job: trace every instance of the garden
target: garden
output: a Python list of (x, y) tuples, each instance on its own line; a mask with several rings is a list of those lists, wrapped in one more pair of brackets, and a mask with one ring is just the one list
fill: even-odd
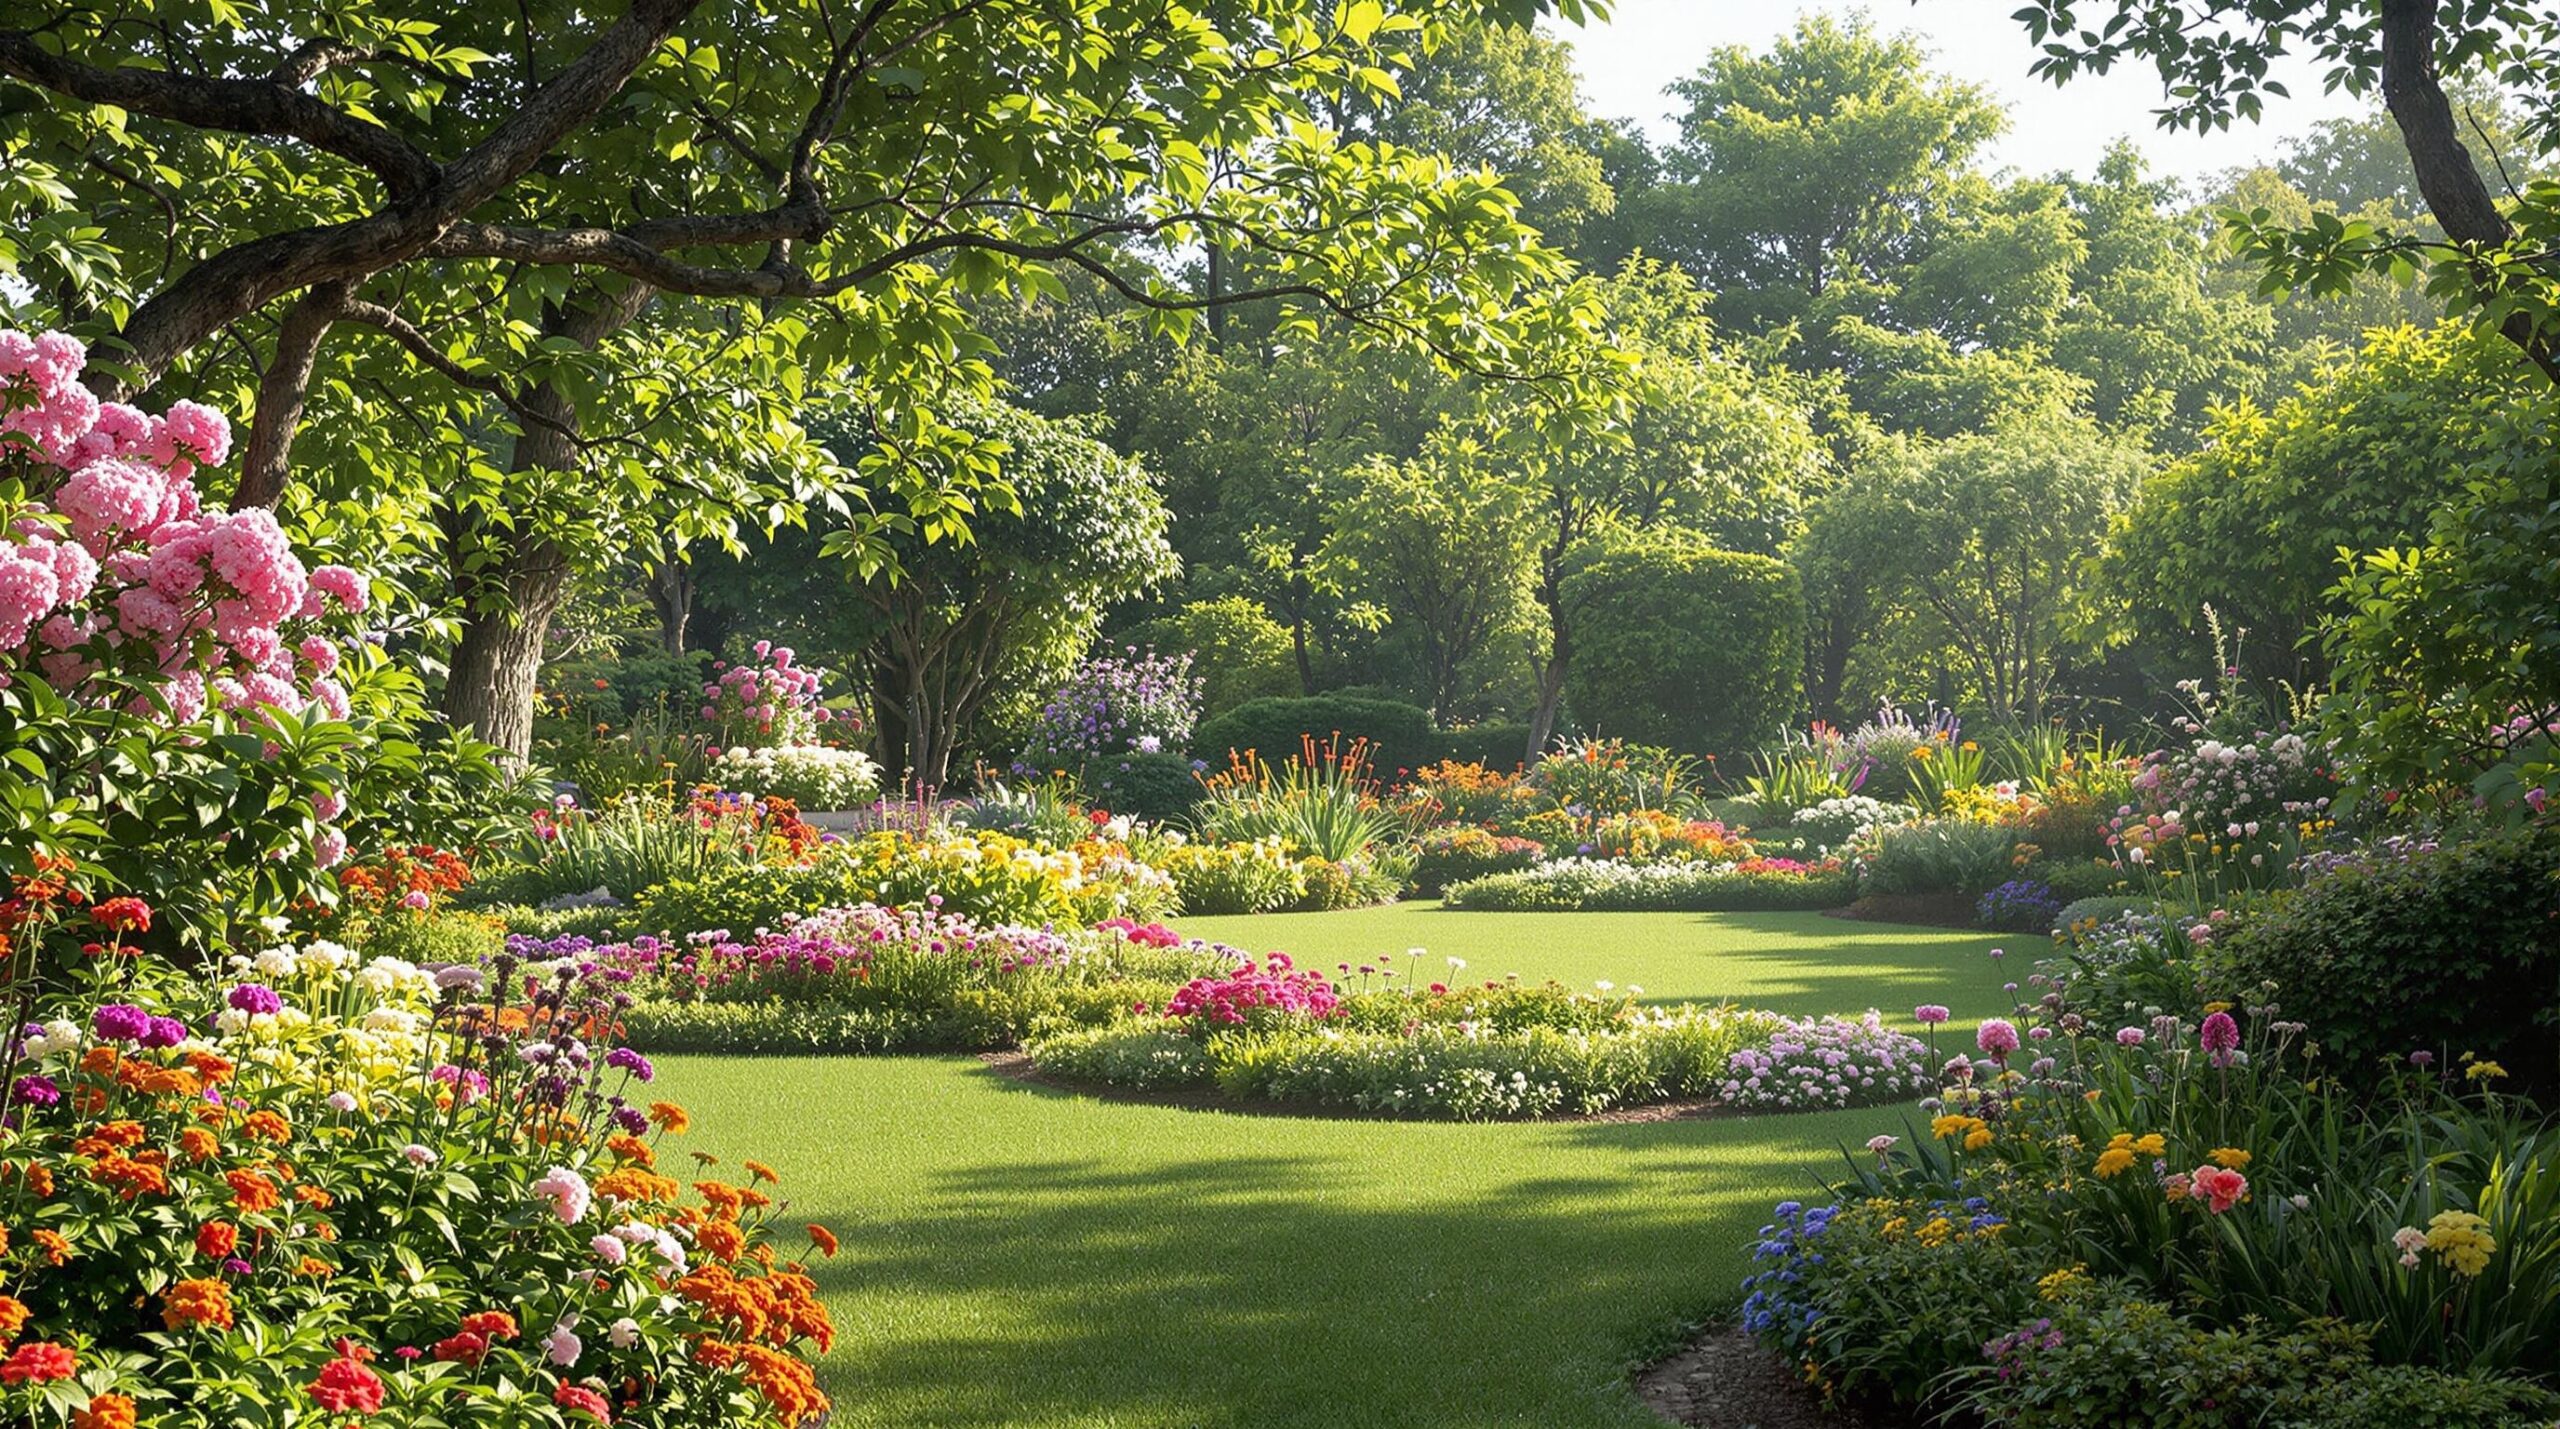
[(2551, 18), (2520, 7), (2028, 5), (2015, 68), (2041, 80), (2156, 66), (2165, 126), (2211, 134), (2278, 108), (2296, 66), (2361, 104), (2210, 176), (2157, 174), (2130, 141), (2039, 179), (2002, 160), (2006, 110), (1908, 35), (1811, 7), (1758, 44), (1691, 56), (1668, 129), (1591, 113), (1574, 38), (1635, 20), (1596, 0), (1267, 0), (1219, 7), (985, 0), (65, 4), (0, 26), (0, 1423), (55, 1429), (221, 1426), (1378, 1426), (1382, 1429), (2560, 1425), (2560, 402)]

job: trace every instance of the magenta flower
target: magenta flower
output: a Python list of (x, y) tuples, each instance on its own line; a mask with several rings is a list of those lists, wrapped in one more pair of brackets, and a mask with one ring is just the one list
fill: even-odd
[(1925, 1004), (1915, 1008), (1914, 1017), (1920, 1023), (1930, 1025), (1941, 1024), (1951, 1019), (1950, 1009), (1942, 1005)]

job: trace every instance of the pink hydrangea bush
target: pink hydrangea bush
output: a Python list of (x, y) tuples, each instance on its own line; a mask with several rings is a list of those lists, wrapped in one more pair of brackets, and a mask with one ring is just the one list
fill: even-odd
[(760, 639), (753, 647), (753, 658), (733, 664), (722, 660), (714, 664), (715, 678), (702, 686), (701, 720), (714, 727), (716, 748), (767, 748), (814, 744), (834, 714), (820, 703), (824, 670), (798, 664), (794, 650)]
[(269, 511), (208, 509), (192, 484), (197, 470), (225, 462), (232, 442), (228, 421), (216, 410), (181, 400), (159, 416), (95, 397), (80, 381), (88, 359), (82, 344), (66, 334), (0, 330), (0, 686), (29, 671), (64, 695), (186, 725), (213, 709), (245, 714), (264, 708), (344, 717), (349, 699), (336, 679), (340, 650), (319, 629), (324, 615), (362, 611), (367, 596), (362, 578), (344, 567), (307, 568)]

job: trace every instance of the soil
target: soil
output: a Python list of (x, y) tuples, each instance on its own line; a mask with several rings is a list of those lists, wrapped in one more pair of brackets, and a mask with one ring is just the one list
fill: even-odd
[(1641, 1400), (1667, 1422), (1702, 1429), (1900, 1429), (1853, 1411), (1828, 1407), (1782, 1358), (1736, 1326), (1711, 1327), (1687, 1349), (1639, 1374), (1635, 1386)]
[(1961, 894), (1937, 893), (1930, 894), (1872, 895), (1860, 898), (1845, 908), (1827, 911), (1826, 915), (1852, 920), (1890, 922), (1977, 930), (1975, 900)]
[[(983, 1052), (980, 1059), (995, 1072), (1026, 1083), (1121, 1102), (1250, 1115), (1330, 1119), (1414, 1120), (1387, 1112), (1367, 1112), (1345, 1107), (1241, 1100), (1208, 1090), (1137, 1091), (1103, 1084), (1053, 1076), (1039, 1071), (1028, 1055), (1019, 1051)], [(1694, 1119), (1733, 1114), (1721, 1102), (1711, 1099), (1691, 1099), (1664, 1102), (1585, 1115), (1560, 1115), (1535, 1119), (1542, 1123), (1634, 1124)]]

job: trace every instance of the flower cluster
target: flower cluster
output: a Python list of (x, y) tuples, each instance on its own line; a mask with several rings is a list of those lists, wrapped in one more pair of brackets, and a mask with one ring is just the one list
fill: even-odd
[(706, 765), (703, 778), (721, 789), (788, 800), (801, 808), (835, 810), (854, 808), (871, 800), (880, 790), (880, 768), (862, 751), (807, 744), (756, 746), (730, 744)]
[(1286, 953), (1272, 952), (1258, 964), (1249, 960), (1220, 978), (1194, 978), (1177, 991), (1163, 1010), (1166, 1018), (1204, 1029), (1246, 1026), (1263, 1011), (1286, 1017), (1320, 1020), (1333, 1016), (1341, 1000), (1332, 984), (1314, 970), (1299, 971)]
[(1859, 1018), (1784, 1019), (1766, 1045), (1732, 1053), (1721, 1092), (1727, 1102), (1750, 1109), (1791, 1110), (1840, 1107), (1921, 1095), (1935, 1085), (1926, 1046), (1918, 1039), (1885, 1025), (1872, 1009)]
[(364, 580), (344, 567), (306, 568), (270, 512), (260, 508), (229, 512), (204, 507), (192, 483), (195, 470), (227, 460), (231, 431), (219, 411), (181, 401), (156, 418), (122, 403), (100, 402), (81, 383), (87, 351), (67, 334), (0, 331), (0, 473), (17, 477), (34, 498), (16, 507), (0, 540), (0, 681), (12, 666), (34, 667), (58, 690), (187, 725), (213, 707), (242, 713), (268, 707), (296, 714), (311, 706), (336, 719), (348, 713), (348, 695), (335, 678), (341, 652), (317, 627), (324, 613), (361, 611), (367, 601)]
[(764, 748), (814, 743), (821, 727), (832, 721), (833, 713), (822, 705), (819, 692), (825, 671), (797, 664), (794, 650), (760, 639), (753, 647), (752, 658), (735, 663), (714, 661), (715, 678), (702, 686), (701, 720), (714, 727), (715, 754), (730, 747)]
[(1201, 681), (1191, 670), (1193, 654), (1165, 655), (1131, 646), (1118, 655), (1093, 656), (1080, 663), (1038, 713), (1015, 771), (1021, 773), (1075, 772), (1097, 759), (1125, 754), (1183, 754), (1188, 748), (1201, 707)]

